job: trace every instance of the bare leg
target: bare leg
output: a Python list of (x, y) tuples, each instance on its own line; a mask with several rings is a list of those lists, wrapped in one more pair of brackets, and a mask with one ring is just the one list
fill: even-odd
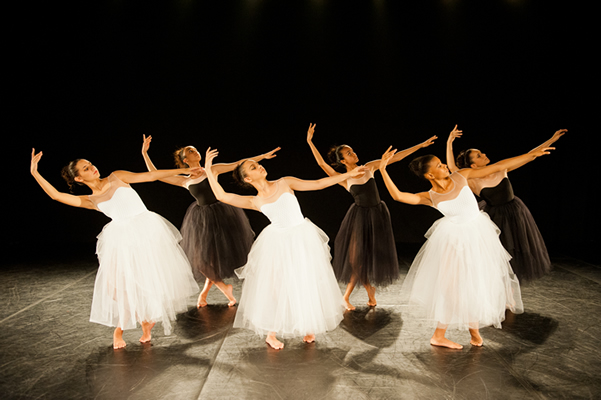
[(430, 341), (431, 345), (435, 346), (451, 348), (452, 349), (461, 349), (464, 347), (457, 343), (453, 342), (445, 337), (447, 326), (442, 324), (439, 324), (434, 333)]
[(367, 292), (368, 297), (368, 301), (367, 305), (371, 307), (375, 307), (377, 304), (375, 297), (376, 288), (368, 283), (364, 283), (364, 286)]
[(478, 346), (479, 347), (483, 345), (483, 340), (479, 333), (479, 329), (478, 328), (479, 324), (477, 323), (470, 323), (470, 327), (469, 330), (471, 337), (470, 343), (474, 346)]
[(142, 343), (147, 343), (151, 341), (151, 331), (155, 324), (155, 322), (150, 322), (145, 321), (141, 322), (143, 333), (139, 340)]
[(218, 289), (227, 297), (229, 301), (228, 306), (232, 306), (236, 304), (236, 300), (234, 296), (233, 295), (233, 287), (231, 284), (227, 284), (227, 286), (224, 282), (221, 281), (217, 282), (213, 282)]
[(277, 339), (276, 336), (276, 332), (271, 332), (267, 335), (266, 342), (267, 344), (273, 348), (277, 350), (282, 349), (285, 345)]
[(315, 335), (313, 334), (307, 334), (303, 339), (303, 341), (307, 343), (311, 343), (315, 342)]
[(206, 300), (207, 294), (208, 296), (209, 291), (213, 284), (213, 282), (207, 278), (206, 278), (204, 287), (199, 296), (197, 304), (197, 308), (205, 307), (208, 304)]
[(120, 349), (126, 347), (126, 343), (123, 339), (122, 337), (123, 331), (120, 327), (117, 327), (114, 332), (113, 337), (113, 348), (116, 349)]
[(354, 274), (351, 278), (350, 282), (348, 284), (345, 292), (343, 298), (346, 305), (346, 309), (349, 310), (355, 310), (355, 308), (350, 302), (349, 298), (356, 285), (357, 279), (355, 275)]

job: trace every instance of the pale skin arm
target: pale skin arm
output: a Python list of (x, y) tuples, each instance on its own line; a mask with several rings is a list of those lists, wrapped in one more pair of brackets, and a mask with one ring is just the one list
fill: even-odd
[(447, 166), (452, 174), (460, 169), (456, 165), (453, 150), (453, 141), (457, 138), (462, 137), (462, 131), (457, 129), (457, 124), (454, 128), (450, 133), (447, 141), (446, 156), (446, 160)]
[(485, 167), (476, 169), (468, 168), (462, 169), (459, 171), (466, 179), (481, 178), (496, 172), (507, 169), (508, 171), (519, 167), (541, 156), (550, 154), (550, 151), (556, 149), (553, 147), (545, 147), (537, 150), (533, 150), (525, 154), (515, 157), (506, 159)]
[(432, 205), (428, 192), (423, 192), (415, 194), (413, 193), (403, 192), (399, 190), (390, 177), (386, 169), (389, 160), (395, 155), (397, 149), (392, 149), (391, 145), (383, 155), (381, 161), (379, 168), (386, 186), (392, 198), (396, 201), (412, 205)]
[(219, 201), (239, 208), (250, 209), (259, 211), (252, 201), (253, 196), (245, 196), (237, 195), (232, 193), (226, 192), (218, 182), (217, 177), (212, 168), (212, 162), (219, 152), (216, 149), (212, 150), (208, 147), (205, 158), (205, 172), (206, 172), (208, 181), (215, 196)]
[(41, 175), (38, 171), (38, 164), (43, 154), (41, 151), (36, 154), (34, 149), (32, 149), (30, 171), (33, 177), (44, 191), (51, 199), (70, 206), (91, 209), (95, 209), (94, 204), (89, 200), (87, 196), (77, 196), (59, 191), (44, 178)]

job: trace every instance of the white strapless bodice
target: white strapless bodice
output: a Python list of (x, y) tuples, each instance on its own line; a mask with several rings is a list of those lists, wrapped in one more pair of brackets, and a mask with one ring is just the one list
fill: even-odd
[(292, 194), (284, 191), (276, 201), (262, 205), (260, 209), (263, 214), (267, 216), (274, 228), (283, 229), (293, 227), (300, 224), (305, 220), (300, 208), (297, 198)]

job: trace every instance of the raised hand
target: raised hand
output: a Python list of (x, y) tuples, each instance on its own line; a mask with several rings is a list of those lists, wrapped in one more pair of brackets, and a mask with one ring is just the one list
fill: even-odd
[(434, 135), (427, 140), (422, 143), (421, 146), (423, 148), (427, 147), (433, 144), (434, 142), (438, 137), (435, 135)]
[(278, 147), (269, 152), (264, 155), (263, 154), (263, 159), (269, 159), (273, 158), (277, 156), (275, 153), (281, 149), (281, 147)]
[(310, 142), (312, 141), (312, 139), (314, 132), (316, 124), (312, 124), (310, 123), (307, 133), (307, 141)]
[(567, 131), (567, 129), (561, 129), (557, 131), (556, 131), (553, 136), (552, 139), (553, 142), (557, 141), (558, 139), (564, 135)]
[(205, 159), (205, 170), (210, 171), (211, 171), (212, 163), (213, 159), (218, 156), (218, 151), (217, 149), (213, 149), (213, 150), (209, 147), (206, 152)]
[(382, 156), (379, 168), (381, 170), (385, 169), (388, 163), (392, 157), (396, 154), (397, 150), (398, 149), (392, 149), (391, 145)]
[(147, 136), (143, 134), (143, 140), (142, 153), (146, 153), (149, 149), (151, 140), (152, 140), (152, 136), (150, 134), (147, 138)]
[(370, 171), (370, 167), (363, 165), (365, 166), (358, 166), (353, 169), (354, 170), (349, 171), (349, 175), (352, 177), (363, 174), (364, 173), (368, 171)]
[(529, 153), (531, 154), (535, 157), (539, 157), (541, 156), (550, 154), (551, 149), (552, 150), (555, 150), (555, 147), (543, 147), (545, 148), (538, 149), (531, 152)]
[(32, 148), (31, 158), (30, 171), (32, 175), (37, 172), (37, 170), (38, 164), (43, 154), (40, 150), (40, 152), (36, 154), (34, 148)]
[(455, 125), (455, 126), (449, 135), (448, 141), (453, 141), (457, 138), (461, 137), (462, 135), (462, 130), (458, 130), (457, 127), (457, 125)]

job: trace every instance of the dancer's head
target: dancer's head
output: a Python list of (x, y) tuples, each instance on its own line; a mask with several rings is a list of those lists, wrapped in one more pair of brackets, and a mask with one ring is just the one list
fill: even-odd
[(182, 168), (188, 168), (191, 166), (188, 164), (193, 163), (200, 162), (201, 158), (202, 158), (200, 154), (194, 146), (188, 146), (177, 149), (173, 154), (175, 163), (177, 167)]
[(456, 165), (460, 168), (479, 168), (488, 165), (490, 161), (486, 155), (479, 150), (475, 149), (468, 149), (460, 152), (456, 158)]
[(419, 177), (424, 179), (429, 180), (441, 179), (449, 176), (449, 171), (447, 166), (441, 162), (439, 158), (433, 155), (425, 155), (416, 158), (410, 163), (409, 168)]
[(72, 161), (62, 169), (61, 174), (69, 186), (71, 192), (73, 188), (73, 184), (84, 185), (88, 181), (99, 177), (99, 171), (92, 163), (84, 159), (76, 159)]
[(264, 179), (267, 175), (267, 171), (257, 162), (253, 160), (245, 160), (236, 167), (233, 172), (233, 176), (237, 183), (244, 187), (254, 187), (254, 183), (258, 182)]
[(332, 146), (328, 152), (327, 156), (330, 161), (331, 165), (336, 168), (351, 168), (358, 163), (359, 160), (358, 157), (351, 147), (345, 144), (337, 146)]

